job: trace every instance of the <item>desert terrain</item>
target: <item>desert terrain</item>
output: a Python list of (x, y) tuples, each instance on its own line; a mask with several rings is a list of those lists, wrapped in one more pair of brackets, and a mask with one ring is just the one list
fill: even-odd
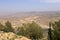
[(10, 21), (11, 22), (13, 27), (18, 27), (16, 26), (20, 27), (23, 23), (32, 23), (30, 22), (34, 21), (41, 26), (43, 27), (41, 28), (48, 28), (49, 22), (51, 22), (55, 21), (60, 20), (60, 13), (56, 11), (54, 12), (55, 11), (51, 12), (20, 12), (15, 14), (9, 15), (2, 17), (0, 17), (0, 23), (4, 24), (6, 21)]

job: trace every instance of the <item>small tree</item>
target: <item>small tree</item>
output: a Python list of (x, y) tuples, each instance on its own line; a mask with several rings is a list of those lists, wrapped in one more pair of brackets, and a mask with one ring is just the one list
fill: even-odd
[(54, 36), (53, 35), (54, 39), (55, 40), (60, 40), (60, 20), (58, 21), (56, 21), (53, 23), (52, 24)]
[(52, 34), (53, 36), (51, 27), (52, 26), (51, 22), (49, 22), (49, 26), (48, 33), (48, 40), (53, 40)]
[(5, 24), (5, 32), (14, 32), (14, 31), (10, 22), (8, 20)]
[(31, 22), (33, 23), (29, 24), (28, 29), (27, 27), (28, 35), (29, 35), (31, 39), (37, 40), (42, 38), (43, 36), (42, 28), (37, 24), (35, 22)]

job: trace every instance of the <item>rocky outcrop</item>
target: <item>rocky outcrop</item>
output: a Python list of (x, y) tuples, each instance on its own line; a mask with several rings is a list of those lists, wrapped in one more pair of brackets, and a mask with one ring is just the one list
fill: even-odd
[(1, 34), (0, 32), (0, 40), (31, 40), (27, 38), (22, 36), (19, 36), (11, 32), (7, 33), (2, 32)]

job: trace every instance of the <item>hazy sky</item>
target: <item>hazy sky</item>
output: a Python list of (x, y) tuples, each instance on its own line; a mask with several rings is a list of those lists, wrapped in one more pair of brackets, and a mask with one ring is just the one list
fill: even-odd
[(0, 0), (0, 12), (14, 12), (27, 11), (47, 11), (56, 10), (60, 10), (60, 0)]

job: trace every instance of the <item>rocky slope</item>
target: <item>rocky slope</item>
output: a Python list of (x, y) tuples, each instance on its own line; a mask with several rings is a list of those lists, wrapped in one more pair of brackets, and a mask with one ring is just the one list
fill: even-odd
[(29, 39), (28, 38), (23, 36), (19, 36), (11, 32), (7, 33), (3, 32), (0, 32), (0, 40), (31, 40)]

